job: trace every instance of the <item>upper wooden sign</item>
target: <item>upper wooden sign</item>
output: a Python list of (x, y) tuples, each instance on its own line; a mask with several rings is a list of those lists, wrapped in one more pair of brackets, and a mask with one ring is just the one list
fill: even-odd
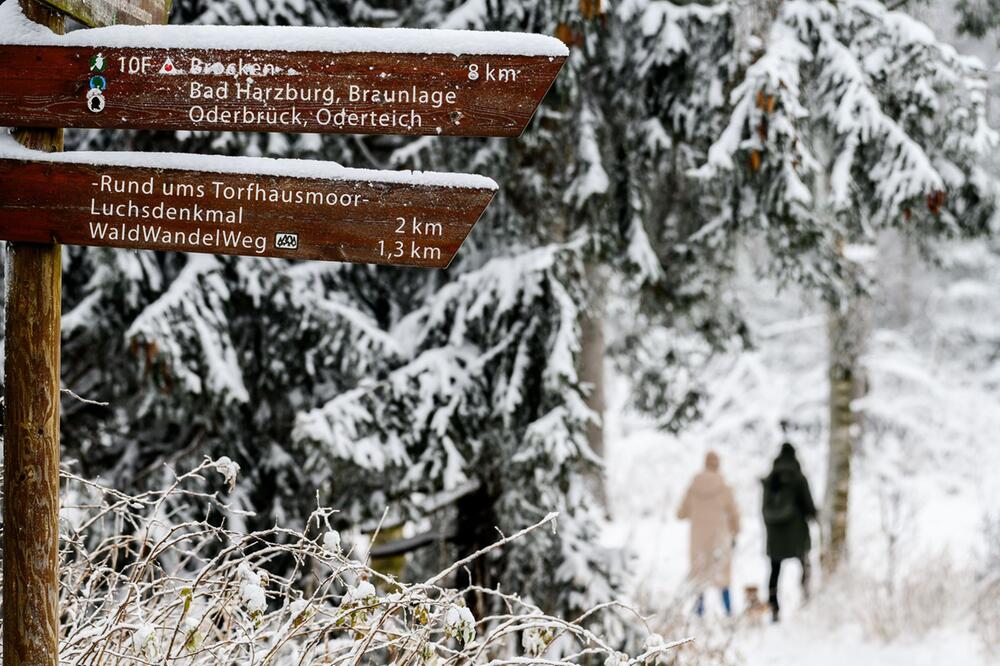
[(567, 52), (562, 42), (547, 36), (503, 33), (396, 29), (184, 26), (135, 27), (127, 26), (78, 31), (62, 36), (39, 32), (36, 27), (12, 31), (14, 38), (0, 36), (0, 88), (0, 124), (27, 127), (61, 126), (103, 128), (427, 135), (512, 136), (520, 135), (560, 70)]
[(332, 163), (191, 155), (124, 153), (75, 153), (47, 154), (24, 149), (5, 136), (0, 143), (0, 240), (81, 245), (428, 267), (446, 267), (493, 197), (497, 184), (481, 176), (349, 169)]
[(154, 25), (167, 23), (172, 0), (39, 0), (44, 4), (71, 17), (89, 27), (101, 27), (117, 25)]

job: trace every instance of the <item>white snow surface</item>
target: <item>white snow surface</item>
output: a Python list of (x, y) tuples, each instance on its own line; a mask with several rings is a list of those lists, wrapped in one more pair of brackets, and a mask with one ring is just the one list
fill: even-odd
[(75, 31), (65, 35), (59, 35), (25, 18), (18, 3), (11, 1), (0, 6), (0, 45), (84, 46), (115, 48), (198, 48), (228, 50), (258, 49), (297, 52), (353, 53), (358, 52), (470, 55), (495, 55), (561, 57), (568, 55), (568, 49), (560, 40), (546, 35), (506, 32), (391, 28), (387, 29), (369, 28), (265, 26), (116, 26)]
[(171, 153), (151, 153), (118, 151), (49, 153), (33, 150), (20, 145), (9, 133), (0, 129), (0, 158), (52, 163), (101, 165), (178, 170), (188, 170), (218, 173), (279, 176), (345, 181), (377, 182), (409, 185), (476, 189), (496, 191), (498, 184), (488, 177), (471, 174), (444, 173), (403, 170), (395, 171), (351, 168), (327, 161)]

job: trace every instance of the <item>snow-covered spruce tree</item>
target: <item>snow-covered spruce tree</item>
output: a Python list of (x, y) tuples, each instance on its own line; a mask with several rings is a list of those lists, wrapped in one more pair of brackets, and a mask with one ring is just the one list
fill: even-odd
[[(635, 272), (624, 272), (624, 284), (616, 303), (617, 336), (611, 347), (612, 357), (632, 382), (631, 405), (655, 418), (663, 428), (677, 430), (698, 416), (703, 395), (698, 370), (718, 348), (745, 337), (745, 328), (729, 282), (741, 236), (738, 229), (721, 234), (720, 193), (689, 174), (706, 161), (709, 148), (728, 122), (728, 94), (749, 60), (738, 9), (734, 4), (686, 5), (638, 0), (621, 4), (616, 15), (623, 25), (623, 39), (629, 58), (627, 84), (622, 86), (619, 95), (637, 106), (634, 120), (623, 120), (619, 155), (626, 160), (629, 237), (622, 254), (634, 262)], [(613, 102), (608, 116), (617, 117), (615, 109), (628, 101)], [(688, 345), (691, 340), (699, 340), (696, 350)]]
[(997, 139), (985, 120), (985, 80), (981, 65), (937, 41), (929, 27), (873, 2), (824, 2), (795, 0), (782, 5), (759, 52), (732, 96), (732, 116), (698, 174), (719, 189), (726, 223), (720, 231), (739, 225), (759, 225), (771, 243), (779, 273), (822, 287), (832, 306), (830, 333), (831, 419), (830, 458), (825, 515), (824, 561), (834, 569), (844, 556), (851, 455), (859, 418), (850, 405), (863, 388), (863, 373), (859, 365), (864, 339), (856, 314), (865, 278), (864, 262), (881, 229), (897, 228), (923, 248), (933, 238), (989, 234), (995, 188), (978, 162)]
[[(591, 414), (584, 404), (575, 366), (579, 345), (578, 306), (583, 268), (577, 248), (557, 244), (506, 258), (497, 258), (444, 286), (397, 324), (393, 337), (404, 342), (407, 361), (382, 380), (340, 395), (320, 409), (301, 415), (294, 436), (302, 444), (306, 469), (319, 480), (335, 468), (343, 478), (380, 479), (390, 497), (343, 496), (344, 507), (364, 501), (379, 511), (386, 500), (403, 512), (393, 518), (454, 520), (449, 533), (459, 555), (471, 554), (501, 533), (508, 533), (550, 511), (560, 511), (559, 530), (529, 536), (521, 547), (474, 564), (473, 583), (520, 592), (543, 607), (569, 613), (609, 599), (616, 562), (596, 544), (597, 508), (584, 481), (590, 462), (584, 427)], [(451, 495), (452, 510), (442, 510), (442, 499)]]
[[(706, 234), (716, 207), (704, 205), (703, 198), (714, 195), (686, 173), (703, 163), (709, 147), (727, 119), (725, 92), (741, 67), (734, 6), (709, 7), (637, 0), (605, 8), (599, 3), (571, 4), (541, 1), (494, 4), (432, 3), (414, 5), (415, 24), (481, 29), (524, 30), (557, 34), (570, 45), (571, 57), (531, 129), (508, 150), (501, 141), (482, 145), (419, 141), (395, 156), (400, 163), (416, 167), (432, 165), (461, 170), (466, 163), (497, 178), (503, 186), (484, 228), (471, 239), (486, 257), (503, 249), (513, 236), (532, 244), (582, 237), (587, 275), (582, 324), (581, 377), (601, 382), (593, 365), (602, 363), (601, 323), (604, 318), (603, 292), (610, 287), (630, 305), (627, 318), (616, 323), (609, 352), (636, 381), (636, 405), (663, 416), (663, 423), (677, 426), (696, 412), (697, 382), (674, 382), (687, 359), (650, 342), (649, 331), (659, 325), (692, 327), (714, 344), (727, 339), (741, 326), (725, 291), (734, 237)], [(599, 453), (602, 438), (591, 431), (590, 447)], [(596, 390), (591, 406), (600, 414), (599, 384)], [(633, 362), (641, 356), (657, 359), (653, 366)], [(473, 253), (463, 253), (463, 262), (483, 261)]]
[[(349, 470), (344, 477), (382, 479), (399, 509), (393, 520), (430, 521), (464, 553), (486, 543), (493, 524), (506, 529), (539, 512), (566, 507), (558, 536), (529, 540), (509, 557), (473, 574), (480, 581), (532, 594), (562, 613), (585, 608), (584, 590), (597, 600), (608, 591), (610, 563), (594, 544), (600, 510), (592, 484), (582, 483), (595, 462), (578, 436), (587, 423), (580, 399), (588, 396), (579, 368), (581, 352), (567, 335), (553, 336), (556, 321), (579, 322), (595, 285), (593, 266), (649, 300), (644, 316), (672, 323), (697, 311), (701, 331), (716, 331), (729, 324), (715, 306), (727, 267), (731, 238), (703, 246), (696, 235), (710, 220), (701, 214), (706, 189), (696, 181), (683, 191), (677, 185), (704, 157), (714, 135), (701, 114), (725, 121), (724, 73), (736, 70), (732, 54), (733, 20), (729, 9), (680, 8), (664, 3), (638, 3), (618, 13), (583, 15), (562, 3), (528, 2), (475, 6), (458, 3), (416, 4), (399, 20), (408, 25), (519, 30), (559, 34), (572, 45), (570, 60), (532, 125), (518, 142), (416, 138), (397, 149), (389, 160), (396, 166), (487, 172), (503, 184), (497, 198), (447, 276), (447, 283), (392, 329), (409, 360), (382, 381), (361, 387), (302, 417), (295, 434), (319, 479), (331, 468)], [(562, 387), (552, 385), (550, 365), (558, 361)]]

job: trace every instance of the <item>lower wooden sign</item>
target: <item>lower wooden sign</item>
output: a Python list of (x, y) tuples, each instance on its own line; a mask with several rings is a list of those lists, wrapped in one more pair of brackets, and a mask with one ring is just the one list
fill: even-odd
[(347, 169), (334, 164), (307, 161), (125, 153), (86, 153), (44, 154), (20, 148), (0, 151), (0, 236), (1, 240), (298, 259), (321, 260), (440, 268), (447, 266), (493, 197), (497, 185), (490, 179), (469, 175)]

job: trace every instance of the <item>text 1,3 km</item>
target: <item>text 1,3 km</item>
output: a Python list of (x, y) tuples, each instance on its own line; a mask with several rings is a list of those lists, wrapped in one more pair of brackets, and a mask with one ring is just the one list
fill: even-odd
[(403, 259), (421, 261), (436, 261), (442, 259), (442, 252), (440, 248), (426, 245), (414, 240), (407, 241), (403, 240), (390, 241), (378, 240), (378, 246), (379, 256), (388, 260), (396, 260)]

